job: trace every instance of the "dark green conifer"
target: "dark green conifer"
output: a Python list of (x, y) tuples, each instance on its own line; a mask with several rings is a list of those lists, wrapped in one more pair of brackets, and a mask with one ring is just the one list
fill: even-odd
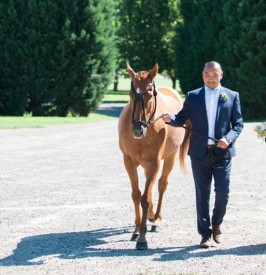
[[(96, 108), (105, 92), (113, 74), (116, 53), (115, 46), (115, 32), (114, 19), (115, 5), (113, 0), (60, 0), (56, 1), (32, 0), (19, 1), (15, 0), (8, 0), (0, 4), (0, 33), (1, 47), (5, 50), (1, 52), (0, 77), (0, 98), (1, 102), (0, 109), (0, 114), (8, 114), (13, 115), (22, 114), (26, 111), (38, 116), (46, 116), (51, 115), (66, 116), (67, 114), (87, 116), (90, 112)], [(17, 95), (19, 100), (15, 101)]]

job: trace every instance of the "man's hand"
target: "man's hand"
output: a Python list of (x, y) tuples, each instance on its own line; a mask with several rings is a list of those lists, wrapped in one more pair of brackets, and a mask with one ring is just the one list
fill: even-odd
[(226, 138), (222, 138), (218, 141), (217, 146), (218, 148), (225, 149), (230, 145)]
[(171, 120), (171, 114), (168, 112), (166, 112), (162, 114), (162, 118), (160, 118), (164, 121), (169, 123)]

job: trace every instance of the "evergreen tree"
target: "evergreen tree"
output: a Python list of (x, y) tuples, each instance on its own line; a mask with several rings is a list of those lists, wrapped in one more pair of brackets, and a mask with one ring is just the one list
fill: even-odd
[(25, 112), (28, 102), (28, 93), (26, 88), (25, 90), (25, 70), (22, 64), (25, 64), (26, 60), (24, 53), (23, 38), (23, 28), (18, 18), (20, 13), (16, 9), (14, 1), (4, 1), (0, 3), (0, 79), (0, 114), (5, 115), (21, 115)]
[(123, 0), (119, 6), (119, 36), (121, 39), (119, 42), (119, 48), (123, 66), (125, 66), (126, 60), (136, 71), (143, 70), (148, 70), (152, 68), (156, 62), (158, 62), (160, 71), (166, 70), (171, 77), (175, 85), (176, 78), (175, 58), (173, 42), (175, 26), (178, 20), (179, 20), (177, 7), (178, 0)]
[[(66, 75), (60, 80), (63, 88), (66, 81), (70, 82), (68, 93), (61, 92), (56, 101), (56, 105), (59, 106), (57, 113), (58, 115), (63, 114), (68, 110), (74, 115), (85, 115), (96, 109), (106, 90), (108, 85), (111, 81), (114, 72), (116, 52), (115, 41), (114, 15), (115, 9), (114, 1), (103, 0), (99, 1), (95, 0), (90, 0), (88, 6), (83, 8), (81, 5), (69, 20), (69, 24), (65, 26), (66, 37), (72, 37), (74, 40), (73, 45), (70, 45), (70, 56), (72, 57), (68, 65), (66, 64), (64, 72)], [(74, 7), (66, 4), (69, 9), (68, 15)], [(89, 1), (83, 1), (85, 5)], [(83, 82), (82, 89), (79, 88)], [(77, 75), (72, 73), (76, 71)], [(83, 26), (82, 30), (79, 26)]]
[(222, 13), (223, 5), (221, 5), (221, 1), (215, 0), (212, 1), (208, 0), (181, 0), (180, 5), (180, 11), (183, 20), (177, 25), (176, 32), (177, 33), (176, 38), (177, 68), (180, 84), (182, 91), (186, 93), (191, 90), (199, 87), (203, 85), (201, 76), (203, 67), (206, 62), (213, 60), (216, 58), (219, 47), (219, 33), (223, 27)]
[(216, 0), (181, 0), (180, 7), (180, 11), (183, 18), (182, 23), (177, 26), (177, 68), (180, 79), (180, 85), (183, 91), (186, 92), (202, 85), (201, 72), (204, 63), (211, 60), (215, 60), (221, 63), (224, 73), (222, 84), (240, 93), (243, 113), (245, 118), (256, 118), (265, 119), (266, 115), (265, 109), (266, 95), (266, 70), (265, 66), (266, 62), (266, 18), (265, 1), (261, 0), (255, 2), (251, 0), (227, 0), (223, 2)]
[(220, 57), (224, 65), (224, 75), (225, 73), (224, 83), (230, 87), (240, 92), (241, 96), (241, 102), (243, 114), (246, 119), (266, 119), (265, 105), (266, 99), (266, 6), (265, 1), (261, 0), (256, 1), (246, 0), (239, 1), (233, 0), (228, 0), (225, 6), (224, 13), (224, 19), (226, 26), (221, 35), (221, 44), (225, 47), (221, 48)]
[[(8, 73), (1, 74), (0, 79), (2, 109), (0, 109), (0, 113), (17, 114), (8, 108), (7, 99), (11, 100), (14, 106), (13, 93), (18, 90), (17, 94), (26, 96), (26, 100), (21, 100), (21, 104), (24, 103), (20, 113), (26, 110), (34, 115), (55, 115), (64, 116), (68, 114), (86, 116), (96, 108), (107, 88), (113, 73), (116, 55), (114, 37), (115, 30), (113, 23), (115, 8), (114, 1), (100, 0), (60, 0), (56, 1), (50, 0), (31, 0), (23, 1), (9, 0), (0, 6), (0, 18), (1, 22), (0, 35), (5, 50), (1, 56), (8, 68), (0, 65), (0, 72), (10, 70), (13, 75), (13, 85), (6, 83), (9, 78)], [(12, 42), (16, 47), (18, 58), (11, 58), (11, 48)], [(15, 35), (7, 37), (11, 27)], [(10, 15), (6, 15), (6, 10), (11, 10)], [(1, 31), (6, 28), (5, 37)], [(14, 110), (20, 110), (17, 106)]]

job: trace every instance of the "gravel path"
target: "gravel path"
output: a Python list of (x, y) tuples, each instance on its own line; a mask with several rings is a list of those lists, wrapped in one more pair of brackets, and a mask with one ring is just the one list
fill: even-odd
[[(233, 161), (230, 203), (224, 224), (224, 243), (220, 245), (213, 244), (212, 248), (205, 250), (197, 247), (200, 238), (196, 232), (195, 215), (195, 198), (193, 182), (188, 158), (188, 175), (181, 174), (177, 163), (171, 175), (163, 206), (163, 225), (161, 233), (148, 233), (149, 251), (136, 251), (134, 242), (129, 242), (134, 226), (134, 213), (129, 180), (123, 166), (122, 155), (118, 149), (117, 120), (94, 124), (68, 125), (37, 129), (0, 130), (0, 260), (0, 274), (72, 274), (203, 274), (266, 274), (266, 208), (265, 203), (266, 187), (266, 143), (256, 137), (253, 123), (246, 123), (244, 130), (237, 143), (238, 155)], [(154, 198), (157, 199), (157, 190), (154, 190)]]

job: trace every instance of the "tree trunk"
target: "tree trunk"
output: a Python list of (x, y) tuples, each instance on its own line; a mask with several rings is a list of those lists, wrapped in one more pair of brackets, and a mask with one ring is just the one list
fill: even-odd
[(172, 88), (175, 89), (176, 89), (176, 77), (171, 75), (170, 77), (172, 81)]
[(113, 91), (118, 91), (118, 81), (114, 81)]
[(118, 91), (118, 84), (119, 80), (118, 82), (119, 78), (119, 75), (118, 70), (115, 70), (114, 81), (113, 91)]

